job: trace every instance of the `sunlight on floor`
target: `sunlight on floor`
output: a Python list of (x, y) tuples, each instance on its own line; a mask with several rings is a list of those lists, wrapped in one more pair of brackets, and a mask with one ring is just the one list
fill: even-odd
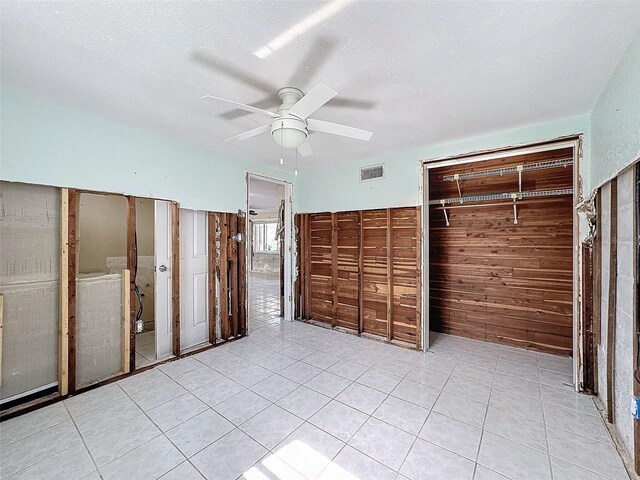
[(249, 480), (301, 480), (308, 477), (299, 472), (309, 473), (313, 471), (317, 472), (324, 471), (319, 479), (346, 480), (364, 480), (346, 470), (341, 466), (333, 462), (317, 451), (300, 440), (295, 440), (275, 452), (266, 456), (260, 463), (255, 465), (243, 474), (242, 478)]

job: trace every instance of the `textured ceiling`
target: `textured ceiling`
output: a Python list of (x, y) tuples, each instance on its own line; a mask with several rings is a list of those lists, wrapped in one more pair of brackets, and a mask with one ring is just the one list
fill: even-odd
[[(330, 103), (314, 114), (315, 118), (343, 123), (375, 132), (369, 143), (318, 133), (309, 136), (315, 155), (301, 161), (324, 164), (389, 154), (410, 148), (537, 122), (589, 112), (640, 24), (640, 2), (409, 2), (360, 1), (352, 3), (263, 59), (252, 54), (286, 30), (327, 4), (321, 2), (257, 1), (198, 2), (5, 2), (1, 3), (1, 54), (3, 83), (68, 106), (161, 133), (229, 155), (276, 165), (281, 153), (268, 134), (237, 144), (224, 143), (223, 139), (269, 122), (258, 115), (235, 116), (225, 105), (199, 99), (207, 93), (251, 104), (269, 98), (261, 89), (233, 79), (198, 59), (197, 55), (224, 59), (227, 71), (246, 72), (277, 88), (292, 85), (306, 90), (322, 81), (361, 108), (346, 108)], [(292, 152), (284, 156), (290, 165)]]
[(284, 187), (280, 184), (273, 182), (267, 181), (251, 177), (249, 185), (249, 208), (258, 212), (277, 212), (282, 198), (284, 197)]

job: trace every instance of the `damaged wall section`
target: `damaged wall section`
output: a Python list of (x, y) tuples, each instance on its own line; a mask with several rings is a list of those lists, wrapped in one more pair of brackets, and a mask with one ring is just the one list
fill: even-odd
[(57, 188), (6, 182), (0, 182), (0, 292), (4, 302), (2, 368), (2, 382), (0, 388), (0, 399), (4, 402), (57, 384), (58, 353), (60, 230), (60, 192)]

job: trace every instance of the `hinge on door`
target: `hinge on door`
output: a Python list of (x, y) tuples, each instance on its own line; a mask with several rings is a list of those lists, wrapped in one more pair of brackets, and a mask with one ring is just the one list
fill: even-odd
[(289, 295), (289, 301), (291, 302), (293, 300), (291, 295)]
[(293, 204), (291, 203), (293, 203), (292, 198), (292, 196), (289, 196), (289, 203)]

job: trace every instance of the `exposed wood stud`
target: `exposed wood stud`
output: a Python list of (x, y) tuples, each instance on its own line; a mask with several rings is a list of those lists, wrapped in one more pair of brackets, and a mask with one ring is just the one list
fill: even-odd
[(68, 391), (68, 362), (69, 358), (68, 343), (68, 324), (69, 316), (68, 312), (69, 302), (69, 286), (68, 251), (69, 231), (68, 227), (69, 217), (69, 190), (64, 187), (61, 191), (60, 230), (60, 287), (59, 310), (59, 347), (58, 370), (58, 391), (62, 396), (67, 395)]
[(136, 234), (136, 198), (128, 195), (127, 200), (127, 268), (130, 273), (130, 283), (128, 287), (130, 291), (129, 295), (130, 301), (129, 305), (130, 309), (129, 317), (130, 325), (128, 330), (129, 334), (128, 342), (129, 344), (128, 350), (130, 355), (129, 362), (129, 371), (135, 370), (135, 358), (136, 344), (135, 327), (137, 308), (138, 310), (137, 297), (135, 292), (136, 286), (136, 267), (137, 257)]
[(394, 317), (393, 313), (394, 309), (394, 273), (393, 258), (394, 254), (393, 249), (393, 218), (392, 209), (388, 208), (387, 211), (386, 242), (387, 274), (387, 340), (389, 341), (393, 340)]
[(208, 302), (209, 342), (214, 345), (217, 340), (217, 334), (216, 330), (217, 318), (216, 291), (217, 287), (216, 266), (217, 268), (216, 255), (216, 227), (217, 229), (216, 214), (213, 212), (208, 212)]
[(239, 305), (238, 298), (238, 245), (237, 238), (238, 216), (234, 214), (228, 214), (229, 222), (229, 245), (228, 250), (230, 258), (230, 282), (231, 306), (230, 310), (231, 322), (231, 334), (234, 338), (238, 336), (238, 328), (239, 324), (238, 319), (238, 309)]
[(364, 298), (363, 294), (364, 284), (363, 266), (364, 258), (364, 247), (363, 240), (364, 236), (363, 215), (363, 211), (358, 211), (358, 237), (357, 241), (358, 257), (358, 330), (359, 335), (363, 332), (364, 313)]
[(601, 191), (600, 187), (597, 191), (595, 203), (596, 213), (596, 233), (594, 239), (593, 254), (593, 340), (594, 350), (592, 360), (593, 364), (594, 378), (593, 392), (596, 396), (599, 390), (598, 377), (598, 346), (601, 340), (601, 312), (602, 290), (602, 232)]
[(421, 307), (422, 297), (421, 262), (422, 240), (421, 208), (416, 206), (416, 303), (415, 307), (416, 313), (416, 346), (418, 350), (422, 350), (422, 314)]
[(122, 300), (121, 299), (122, 306), (122, 357), (121, 368), (124, 373), (130, 373), (132, 365), (130, 359), (130, 340), (131, 324), (130, 307), (131, 301), (130, 278), (130, 272), (127, 268), (122, 271), (122, 283), (121, 290)]
[(294, 318), (296, 319), (300, 318), (300, 314), (301, 304), (300, 300), (301, 284), (302, 284), (301, 277), (302, 268), (301, 261), (301, 253), (302, 249), (301, 242), (301, 232), (300, 228), (301, 216), (297, 214), (294, 217), (294, 227), (296, 232), (295, 236), (297, 273), (294, 285)]
[(247, 309), (246, 305), (247, 297), (247, 273), (246, 250), (247, 241), (246, 222), (246, 216), (243, 214), (238, 216), (238, 233), (241, 234), (241, 240), (237, 245), (238, 280), (237, 284), (238, 288), (238, 333), (242, 336), (246, 335), (247, 331)]
[[(280, 292), (279, 296), (280, 300), (280, 316), (284, 318), (285, 304), (285, 300), (284, 295), (285, 290), (284, 285), (284, 240), (284, 230), (278, 239), (279, 247), (279, 280)], [(280, 219), (280, 224), (284, 226), (285, 224), (285, 215), (284, 217), (285, 210), (284, 206), (285, 202), (285, 199), (282, 199), (280, 205), (279, 215)]]
[(331, 292), (332, 296), (331, 319), (332, 326), (337, 326), (338, 294), (338, 231), (337, 214), (332, 212), (331, 217)]
[(229, 269), (228, 250), (229, 237), (228, 220), (229, 215), (226, 213), (220, 213), (220, 228), (221, 232), (220, 239), (220, 261), (219, 266), (220, 272), (219, 276), (220, 280), (220, 303), (221, 333), (223, 340), (229, 339), (230, 333), (229, 312), (228, 273)]
[(311, 281), (311, 246), (310, 223), (310, 214), (304, 214), (305, 226), (304, 230), (305, 238), (305, 280), (304, 305), (304, 318), (307, 320), (311, 319), (311, 307), (310, 294), (312, 286)]
[(595, 346), (593, 336), (593, 248), (591, 243), (582, 242), (582, 317), (584, 324), (583, 346), (584, 352), (583, 379), (583, 389), (588, 392), (593, 393), (594, 389), (594, 378), (597, 377), (597, 372), (593, 368), (593, 361), (595, 354)]
[(180, 355), (180, 263), (180, 210), (178, 204), (172, 202), (171, 210), (172, 268), (172, 346), (173, 354), (177, 356)]
[(614, 415), (615, 411), (615, 377), (614, 373), (615, 357), (616, 306), (617, 304), (617, 178), (613, 178), (610, 183), (610, 190), (611, 194), (610, 205), (610, 249), (608, 299), (607, 354), (607, 419), (609, 423), (614, 423), (615, 419)]
[(77, 191), (69, 189), (68, 194), (68, 206), (69, 210), (68, 221), (68, 262), (67, 266), (68, 272), (68, 376), (68, 393), (74, 393), (76, 389), (76, 290), (77, 268), (77, 227), (79, 200), (79, 195)]

